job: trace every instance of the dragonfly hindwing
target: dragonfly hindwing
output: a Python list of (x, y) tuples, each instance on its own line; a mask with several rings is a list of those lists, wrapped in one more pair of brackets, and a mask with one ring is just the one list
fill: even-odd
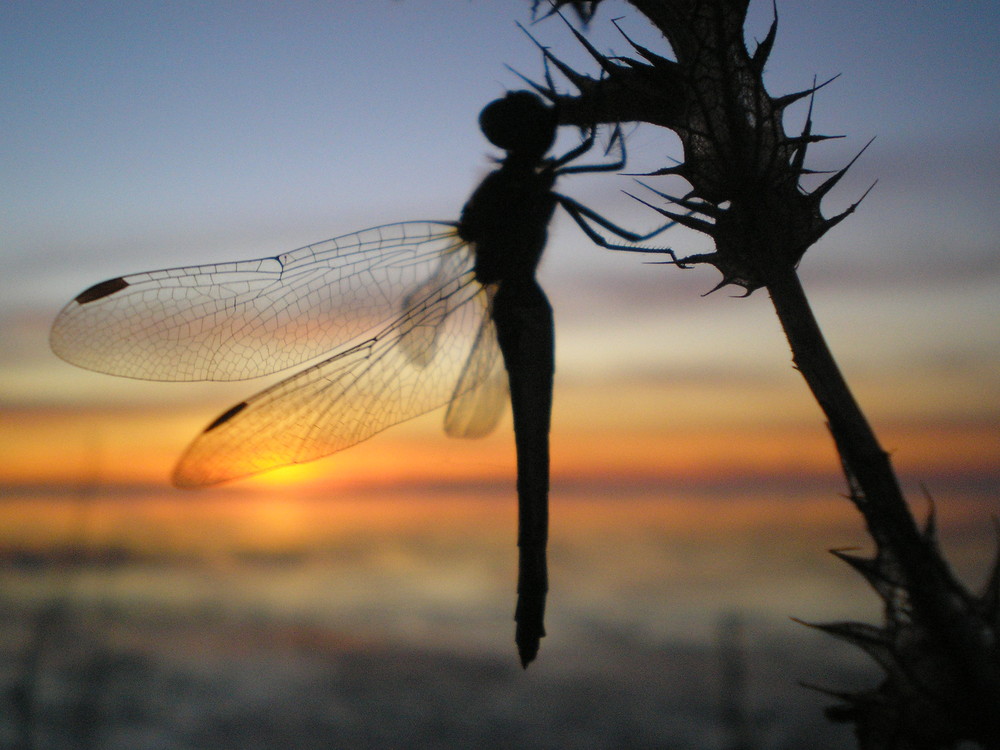
[[(423, 368), (432, 362), (437, 351), (442, 324), (453, 310), (456, 301), (451, 298), (461, 285), (456, 276), (457, 266), (465, 261), (454, 254), (444, 254), (433, 274), (406, 294), (401, 303), (401, 309), (405, 317), (398, 344), (411, 364)], [(466, 302), (464, 295), (460, 302)]]
[(496, 331), (491, 315), (492, 299), (497, 290), (496, 284), (481, 289), (477, 296), (477, 301), (483, 308), (484, 312), (478, 332), (448, 406), (444, 421), (446, 433), (451, 437), (468, 438), (484, 437), (492, 432), (503, 415), (508, 398), (508, 380), (496, 336)]

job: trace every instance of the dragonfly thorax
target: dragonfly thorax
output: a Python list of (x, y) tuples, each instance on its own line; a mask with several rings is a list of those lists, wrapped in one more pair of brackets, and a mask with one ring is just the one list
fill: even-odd
[(486, 177), (464, 207), (458, 229), (461, 237), (473, 244), (476, 256), (475, 265), (476, 279), (483, 284), (499, 283), (503, 286), (533, 279), (546, 243), (548, 225), (557, 203), (552, 190), (554, 176), (551, 172), (525, 168), (516, 160), (506, 160), (500, 168)]

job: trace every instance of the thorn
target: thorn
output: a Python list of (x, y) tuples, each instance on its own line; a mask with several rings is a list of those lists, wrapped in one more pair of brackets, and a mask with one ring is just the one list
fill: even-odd
[(878, 181), (876, 179), (869, 188), (864, 192), (860, 198), (841, 213), (831, 218), (826, 220), (826, 224), (823, 228), (820, 234), (824, 233), (840, 222), (849, 215), (853, 213), (860, 204), (874, 188)]
[(839, 73), (819, 85), (815, 85), (808, 89), (778, 97), (773, 103), (776, 109), (780, 111), (795, 102), (814, 93), (840, 77)]
[[(791, 160), (790, 165), (796, 173), (801, 174), (803, 169), (804, 161), (808, 147), (812, 141), (808, 140), (811, 135), (812, 125), (812, 116), (815, 99), (814, 93), (810, 96), (808, 109), (802, 133), (799, 137), (801, 141), (797, 147), (796, 151)], [(816, 79), (814, 75), (813, 84), (815, 90)]]
[(920, 482), (920, 487), (923, 494), (929, 505), (927, 518), (924, 525), (923, 534), (924, 541), (936, 549), (937, 546), (937, 536), (936, 507), (932, 496), (924, 484)]
[(877, 558), (868, 558), (857, 555), (848, 554), (848, 549), (857, 549), (855, 548), (846, 548), (842, 549), (830, 549), (829, 552), (852, 567), (870, 582), (883, 578), (879, 572)]
[(821, 142), (826, 140), (841, 139), (845, 137), (844, 135), (809, 134), (808, 136), (803, 135), (797, 136), (786, 137), (785, 142), (787, 143), (799, 145), (800, 144), (808, 144)]
[(830, 553), (849, 565), (862, 576), (884, 602), (889, 602), (896, 591), (901, 588), (901, 584), (891, 579), (878, 557), (870, 558), (847, 554), (847, 550), (830, 549)]
[(687, 175), (688, 169), (686, 164), (673, 157), (669, 156), (665, 157), (674, 162), (674, 166), (666, 167), (647, 173), (622, 173), (623, 176), (631, 176), (636, 177), (643, 176), (647, 177), (654, 176), (679, 176), (687, 179)]
[(662, 176), (673, 176), (671, 175), (683, 176), (683, 164), (680, 164), (673, 167), (664, 168), (646, 173), (619, 173), (623, 176), (643, 177)]
[(745, 290), (743, 294), (737, 295), (731, 295), (732, 298), (740, 299), (744, 299), (749, 297), (754, 292), (757, 287), (752, 287), (740, 281), (734, 280), (729, 283), (738, 286), (742, 286)]
[[(571, 5), (583, 24), (585, 28), (593, 18), (596, 13), (596, 7), (598, 3), (591, 0), (564, 0)], [(551, 10), (543, 16), (538, 18), (533, 22), (537, 23), (553, 15), (557, 14), (562, 15), (559, 11), (560, 3), (549, 0)], [(534, 0), (532, 4), (532, 16), (536, 13), (541, 0)], [(590, 4), (589, 8), (585, 7)]]
[[(531, 12), (533, 25), (542, 21), (558, 12), (559, 4), (553, 0), (540, 0), (532, 0), (532, 5)], [(537, 16), (538, 8), (541, 4), (547, 4), (550, 6), (550, 10), (544, 15), (539, 17)]]
[(793, 621), (811, 628), (816, 629), (857, 646), (871, 655), (881, 664), (883, 658), (888, 656), (891, 660), (891, 650), (884, 631), (880, 628), (864, 623), (846, 621), (830, 623), (811, 623), (792, 617)]
[(868, 624), (853, 622), (824, 623), (820, 624), (809, 623), (792, 617), (795, 622), (820, 631), (858, 647), (875, 660), (888, 676), (903, 679), (909, 679), (895, 652), (895, 645), (892, 640), (892, 634), (884, 629)]
[(507, 69), (519, 78), (534, 90), (550, 102), (554, 103), (556, 100), (556, 92), (539, 84), (527, 77), (509, 65), (504, 65)]
[[(675, 66), (677, 63), (659, 55), (633, 41), (623, 30), (618, 22), (620, 19), (611, 19), (611, 22), (623, 37), (638, 54), (656, 67), (663, 66)], [(624, 62), (635, 64), (640, 64), (636, 61), (625, 58), (616, 58)]]
[(616, 71), (616, 66), (612, 64), (609, 58), (601, 53), (578, 31), (569, 22), (562, 13), (556, 13), (564, 22), (567, 27), (579, 42), (596, 61), (603, 71), (610, 75)]
[(751, 63), (759, 76), (762, 73), (763, 69), (770, 54), (775, 40), (778, 23), (778, 15), (777, 11), (776, 0), (773, 0), (772, 4), (773, 14), (773, 21), (765, 38), (756, 48), (751, 59)]
[(685, 197), (682, 198), (673, 196), (655, 189), (640, 180), (635, 180), (638, 184), (662, 198), (689, 210), (689, 212), (696, 212), (701, 213), (714, 219), (724, 212), (715, 205), (704, 201), (692, 201)]
[[(729, 285), (742, 286), (745, 290), (744, 294), (738, 295), (734, 295), (734, 298), (745, 298), (750, 296), (755, 290), (733, 276), (723, 273), (723, 279), (712, 288), (699, 296), (706, 297), (716, 292)], [(685, 257), (678, 261), (678, 266), (682, 268), (689, 268), (689, 264), (706, 263), (714, 265), (721, 273), (721, 268), (715, 264), (712, 258), (716, 257), (719, 253), (711, 253)]]
[(803, 167), (798, 170), (799, 175), (813, 175), (832, 174), (837, 170), (816, 170), (808, 168)]
[(725, 277), (712, 288), (699, 296), (703, 297), (703, 298), (708, 296), (733, 283), (732, 279)]
[[(838, 171), (831, 177), (809, 194), (817, 204), (841, 179), (867, 149), (875, 139), (873, 136), (848, 163), (847, 165)], [(852, 211), (864, 198), (872, 188), (870, 187), (866, 192), (844, 215)]]
[(678, 214), (658, 207), (626, 191), (622, 191), (627, 195), (661, 214), (689, 228), (708, 234), (712, 236), (715, 228), (714, 224), (694, 217), (689, 214)]
[(552, 64), (572, 83), (579, 89), (587, 85), (587, 83), (593, 81), (588, 76), (580, 74), (554, 56), (549, 50), (530, 34), (525, 27), (518, 22), (517, 25), (539, 49), (543, 55), (544, 59)]

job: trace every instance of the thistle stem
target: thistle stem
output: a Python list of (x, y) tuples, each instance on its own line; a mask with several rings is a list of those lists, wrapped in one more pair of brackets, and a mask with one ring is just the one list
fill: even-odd
[(915, 619), (921, 621), (961, 668), (969, 689), (962, 704), (952, 706), (972, 726), (978, 725), (982, 737), (1000, 738), (1000, 719), (995, 709), (1000, 703), (997, 665), (982, 657), (997, 650), (984, 641), (990, 630), (935, 548), (932, 536), (921, 533), (907, 505), (887, 453), (883, 450), (831, 354), (794, 268), (773, 273), (767, 288), (793, 354), (793, 360), (824, 412), (852, 489), (851, 498), (862, 514), (879, 551), (902, 575)]
[(852, 495), (852, 499), (864, 515), (870, 532), (880, 548), (896, 549), (900, 544), (908, 548), (922, 546), (920, 532), (908, 508), (892, 468), (888, 454), (883, 450), (866, 418), (843, 377), (819, 327), (795, 270), (773, 274), (767, 288), (792, 351), (794, 364), (808, 384), (825, 415), (844, 464), (861, 491)]

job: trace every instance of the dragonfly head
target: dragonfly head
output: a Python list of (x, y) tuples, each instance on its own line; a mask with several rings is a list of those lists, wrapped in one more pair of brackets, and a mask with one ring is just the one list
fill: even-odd
[(482, 110), (479, 119), (480, 128), (490, 142), (514, 156), (540, 161), (554, 143), (557, 125), (555, 112), (536, 95), (528, 91), (507, 92), (503, 98), (493, 101)]

